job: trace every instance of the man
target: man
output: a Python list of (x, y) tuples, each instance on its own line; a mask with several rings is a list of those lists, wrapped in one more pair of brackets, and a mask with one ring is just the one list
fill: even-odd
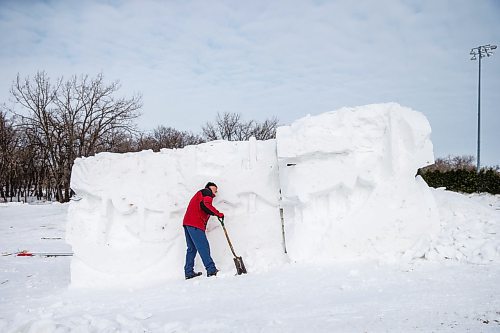
[(190, 279), (201, 275), (201, 272), (194, 272), (194, 261), (197, 253), (199, 253), (207, 272), (208, 277), (216, 275), (218, 271), (212, 258), (211, 259), (209, 243), (205, 233), (207, 223), (211, 215), (223, 218), (224, 214), (220, 212), (212, 205), (212, 201), (217, 192), (217, 185), (209, 181), (204, 188), (196, 193), (190, 201), (183, 219), (183, 226), (185, 233), (187, 247), (186, 260), (184, 268), (185, 272), (185, 278)]

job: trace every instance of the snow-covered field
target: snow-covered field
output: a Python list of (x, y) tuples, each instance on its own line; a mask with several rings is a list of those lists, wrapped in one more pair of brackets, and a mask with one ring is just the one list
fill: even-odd
[[(444, 255), (437, 250), (429, 259), (402, 260), (391, 263), (375, 261), (335, 261), (326, 265), (286, 264), (265, 272), (234, 276), (232, 271), (226, 271), (214, 278), (203, 277), (184, 281), (182, 267), (178, 267), (179, 276), (167, 284), (135, 290), (70, 289), (70, 257), (20, 257), (6, 254), (26, 250), (33, 252), (70, 252), (71, 248), (64, 241), (68, 205), (55, 204), (39, 205), (0, 204), (0, 249), (2, 253), (0, 271), (0, 332), (438, 332), (500, 332), (500, 260), (493, 254), (488, 262), (472, 249), (475, 243), (490, 249), (498, 246), (500, 230), (500, 198), (492, 196), (466, 196), (437, 190), (436, 198), (441, 218), (441, 230), (434, 242), (438, 249), (450, 251), (452, 259), (443, 259)], [(478, 258), (475, 263), (465, 259), (468, 253)], [(460, 251), (466, 253), (462, 258), (455, 255)]]

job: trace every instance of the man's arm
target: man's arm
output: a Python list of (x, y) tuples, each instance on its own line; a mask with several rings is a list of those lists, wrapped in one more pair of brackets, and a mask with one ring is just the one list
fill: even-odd
[(225, 216), (215, 208), (212, 204), (213, 199), (209, 190), (204, 189), (203, 191), (202, 189), (202, 201), (200, 202), (200, 206), (203, 211), (208, 214), (220, 217), (221, 217)]

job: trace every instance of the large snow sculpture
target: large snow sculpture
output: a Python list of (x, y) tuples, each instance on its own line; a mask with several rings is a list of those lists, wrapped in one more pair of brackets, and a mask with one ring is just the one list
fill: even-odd
[[(73, 168), (71, 186), (82, 199), (71, 203), (68, 219), (67, 238), (74, 251), (71, 267), (72, 286), (97, 287), (117, 286), (140, 287), (162, 282), (172, 278), (183, 278), (185, 243), (181, 225), (184, 212), (191, 196), (209, 180), (219, 184), (219, 192), (213, 204), (225, 213), (228, 228), (237, 253), (243, 257), (249, 272), (263, 271), (290, 259), (305, 262), (369, 257), (388, 258), (401, 255), (420, 256), (428, 250), (430, 237), (439, 225), (434, 199), (425, 182), (415, 175), (418, 168), (434, 162), (429, 124), (422, 114), (395, 104), (380, 104), (340, 110), (298, 120), (291, 125), (278, 128), (276, 140), (239, 142), (217, 141), (180, 149), (121, 154), (102, 153), (93, 157), (77, 159)], [(214, 259), (222, 274), (233, 274), (234, 268), (230, 251), (218, 222), (212, 218), (208, 225), (208, 234)], [(284, 212), (284, 226), (288, 257), (284, 252), (280, 207)], [(199, 260), (196, 269), (203, 268)]]

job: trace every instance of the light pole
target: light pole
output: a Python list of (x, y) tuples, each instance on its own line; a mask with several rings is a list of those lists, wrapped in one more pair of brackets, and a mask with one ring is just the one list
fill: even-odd
[(471, 57), (471, 60), (479, 59), (478, 64), (479, 62), (479, 68), (478, 73), (479, 71), (478, 82), (478, 125), (477, 136), (478, 134), (477, 141), (477, 174), (480, 170), (480, 103), (481, 81), (481, 59), (486, 56), (488, 57), (492, 55), (497, 46), (488, 44), (487, 45), (479, 46), (475, 48), (471, 49), (470, 53)]

